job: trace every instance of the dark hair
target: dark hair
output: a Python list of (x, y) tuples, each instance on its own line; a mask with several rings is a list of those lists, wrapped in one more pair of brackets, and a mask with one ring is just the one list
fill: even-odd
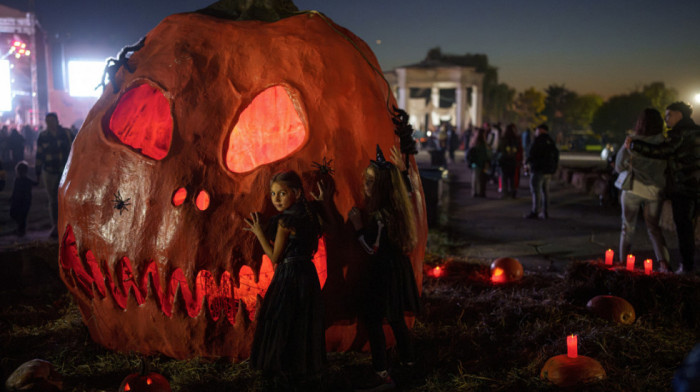
[[(311, 205), (306, 199), (303, 187), (303, 183), (301, 178), (294, 170), (288, 170), (277, 173), (273, 175), (270, 181), (270, 186), (275, 183), (283, 184), (291, 189), (299, 192), (299, 196), (296, 203), (302, 203), (306, 217), (309, 222), (303, 227), (292, 222), (293, 218), (286, 220), (283, 217), (282, 222), (285, 224), (291, 224), (295, 229), (304, 231), (304, 233), (297, 232), (297, 234), (307, 234), (319, 238), (322, 233), (322, 226), (321, 226), (319, 214), (315, 212)], [(317, 251), (317, 242), (314, 242), (313, 247), (313, 252)]]
[(29, 166), (27, 161), (22, 160), (17, 163), (15, 167), (15, 171), (18, 175), (21, 174), (27, 174)]
[(650, 136), (662, 133), (664, 129), (664, 121), (659, 111), (653, 108), (647, 108), (642, 111), (637, 120), (635, 128), (635, 134), (642, 136)]
[(472, 137), (469, 143), (469, 147), (473, 147), (481, 144), (485, 144), (486, 142), (486, 132), (484, 128), (478, 127), (473, 133)]
[(676, 111), (681, 112), (683, 118), (688, 119), (691, 117), (693, 111), (692, 107), (688, 104), (684, 102), (680, 101), (677, 101), (672, 103), (666, 107), (666, 110)]
[(57, 113), (53, 112), (50, 112), (46, 114), (46, 118), (52, 117), (56, 119), (57, 120), (58, 120), (58, 116)]
[(301, 178), (294, 170), (285, 171), (279, 172), (273, 175), (270, 181), (270, 187), (274, 183), (278, 183), (283, 184), (294, 190), (299, 190), (303, 196), (303, 184)]
[(535, 128), (537, 129), (541, 129), (545, 131), (545, 132), (549, 132), (549, 129), (547, 124), (546, 123), (542, 123)]

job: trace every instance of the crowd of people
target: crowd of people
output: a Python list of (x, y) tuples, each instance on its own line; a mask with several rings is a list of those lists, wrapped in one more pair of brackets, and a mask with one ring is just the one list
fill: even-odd
[[(0, 190), (4, 189), (8, 177), (3, 165), (9, 163), (9, 169), (14, 171), (14, 182), (10, 199), (10, 216), (16, 223), (15, 234), (20, 237), (26, 235), (26, 226), (32, 199), (32, 187), (42, 184), (47, 194), (49, 202), (48, 212), (52, 225), (48, 236), (55, 239), (58, 235), (58, 190), (60, 179), (68, 159), (74, 137), (75, 131), (60, 126), (57, 113), (48, 113), (45, 119), (47, 128), (36, 131), (29, 126), (22, 127), (23, 136), (16, 128), (10, 130), (5, 126), (0, 131)], [(28, 175), (30, 164), (25, 159), (25, 153), (34, 154), (35, 179), (31, 179)]]
[(535, 127), (534, 138), (529, 128), (520, 134), (515, 124), (508, 124), (503, 132), (499, 124), (484, 123), (483, 126), (465, 131), (466, 147), (465, 161), (471, 170), (472, 197), (485, 197), (485, 189), (487, 182), (498, 183), (498, 189), (504, 198), (516, 198), (522, 169), (530, 178), (530, 188), (532, 200), (532, 210), (524, 216), (529, 219), (548, 219), (549, 183), (558, 166), (559, 152), (553, 140), (549, 135), (549, 128), (545, 123)]

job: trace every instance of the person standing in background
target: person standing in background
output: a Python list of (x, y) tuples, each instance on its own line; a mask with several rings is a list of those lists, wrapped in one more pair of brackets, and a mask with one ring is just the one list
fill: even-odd
[(74, 136), (69, 130), (60, 126), (57, 114), (52, 112), (47, 114), (45, 119), (47, 128), (38, 135), (37, 144), (35, 166), (37, 182), (43, 183), (47, 193), (49, 201), (49, 213), (53, 226), (49, 236), (53, 238), (58, 238), (58, 188), (61, 177), (69, 156)]

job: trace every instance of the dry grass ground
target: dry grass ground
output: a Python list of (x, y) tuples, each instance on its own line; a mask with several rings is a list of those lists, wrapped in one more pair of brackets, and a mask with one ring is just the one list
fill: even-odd
[[(447, 272), (442, 278), (424, 277), (423, 308), (414, 328), (420, 359), (412, 370), (394, 366), (393, 373), (400, 391), (545, 391), (559, 389), (539, 378), (540, 368), (549, 357), (566, 352), (565, 335), (573, 333), (579, 335), (579, 353), (597, 359), (607, 371), (607, 380), (580, 389), (588, 391), (669, 391), (675, 369), (700, 338), (700, 286), (698, 278), (681, 278), (670, 275), (645, 276), (616, 269), (608, 269), (595, 262), (579, 262), (572, 264), (565, 274), (527, 274), (519, 283), (494, 286), (488, 279), (488, 267), (484, 260), (458, 260), (429, 255), (426, 268), (440, 263)], [(92, 342), (76, 307), (52, 269), (55, 247), (37, 244), (3, 252), (2, 257), (4, 276), (0, 278), (0, 374), (3, 380), (21, 363), (36, 357), (51, 361), (63, 375), (67, 391), (115, 391), (123, 378), (139, 369), (140, 356), (109, 351)], [(163, 357), (146, 357), (149, 368), (166, 376), (175, 391), (252, 391), (259, 387), (259, 375), (243, 363), (200, 360), (179, 361)], [(331, 353), (325, 381), (328, 391), (349, 391), (369, 374), (369, 355), (362, 353)], [(633, 325), (616, 325), (587, 313), (585, 303), (599, 293), (622, 296), (635, 306), (637, 319)], [(29, 269), (11, 270), (18, 260), (33, 266)]]

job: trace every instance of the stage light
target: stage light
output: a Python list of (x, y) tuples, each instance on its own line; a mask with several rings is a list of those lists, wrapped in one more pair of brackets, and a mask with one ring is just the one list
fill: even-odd
[(9, 60), (0, 60), (0, 112), (6, 112), (12, 110), (12, 104), (11, 81), (10, 64)]
[(100, 82), (104, 71), (105, 63), (102, 61), (90, 61), (74, 60), (68, 62), (68, 76), (69, 92), (70, 96), (79, 97), (98, 97), (102, 94), (102, 89), (95, 89)]

